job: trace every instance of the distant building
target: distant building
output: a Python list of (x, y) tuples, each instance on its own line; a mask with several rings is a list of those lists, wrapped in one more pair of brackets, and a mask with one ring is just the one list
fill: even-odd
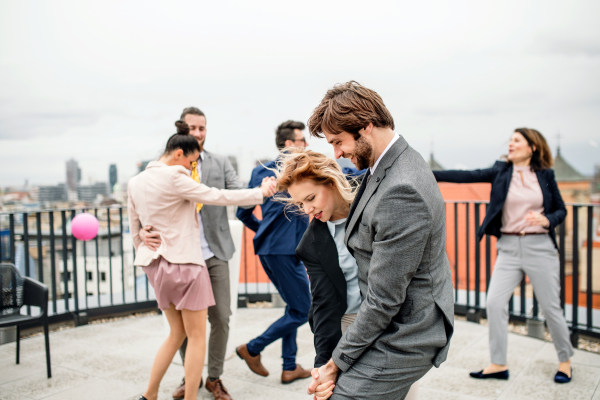
[(151, 160), (146, 160), (148, 161), (142, 161), (138, 163), (138, 173), (141, 172), (143, 172), (146, 168), (150, 161)]
[(66, 182), (68, 190), (72, 191), (76, 191), (78, 185), (81, 180), (81, 170), (78, 165), (77, 161), (73, 159), (66, 162)]
[(116, 164), (111, 164), (109, 167), (109, 178), (110, 192), (113, 193), (113, 189), (118, 180), (117, 169), (117, 168)]
[(38, 202), (42, 203), (53, 202), (64, 202), (68, 201), (67, 188), (65, 184), (61, 184), (54, 186), (40, 186), (38, 189)]
[(428, 164), (429, 166), (432, 171), (441, 171), (445, 169), (434, 159), (433, 150), (430, 154), (430, 159), (429, 157)]
[(590, 200), (590, 184), (592, 179), (583, 175), (567, 162), (562, 155), (559, 147), (558, 146), (554, 163), (554, 169), (556, 181), (564, 201), (567, 202), (588, 203)]
[(97, 199), (98, 195), (108, 196), (109, 192), (107, 184), (108, 183), (102, 182), (97, 183), (90, 185), (78, 185), (77, 191), (78, 199), (85, 202), (92, 203)]

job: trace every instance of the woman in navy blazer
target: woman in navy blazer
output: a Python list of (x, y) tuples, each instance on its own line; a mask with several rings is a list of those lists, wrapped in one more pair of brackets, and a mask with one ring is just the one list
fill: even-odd
[(563, 222), (566, 216), (566, 210), (551, 168), (553, 160), (545, 138), (536, 129), (520, 128), (513, 133), (509, 145), (508, 162), (497, 161), (492, 168), (470, 171), (433, 171), (437, 181), (444, 182), (464, 183), (487, 182), (492, 184), (489, 207), (483, 222), (477, 234), (480, 240), (484, 234), (493, 235), (499, 239), (497, 243), (498, 255), (489, 287), (486, 306), (489, 324), (491, 364), (482, 371), (470, 373), (472, 377), (482, 379), (490, 378), (508, 379), (509, 375), (507, 366), (508, 302), (513, 291), (525, 274), (529, 277), (543, 312), (557, 351), (560, 364), (554, 379), (558, 383), (565, 383), (571, 380), (572, 371), (570, 361), (573, 352), (568, 329), (559, 300), (560, 289), (559, 262), (554, 229)]

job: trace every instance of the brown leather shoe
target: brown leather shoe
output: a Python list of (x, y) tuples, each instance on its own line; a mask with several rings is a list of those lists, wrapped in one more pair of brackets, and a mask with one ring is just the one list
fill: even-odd
[(208, 378), (205, 386), (207, 391), (211, 392), (216, 400), (233, 400), (223, 385), (222, 380), (218, 379), (212, 382)]
[(281, 380), (282, 384), (289, 384), (299, 379), (303, 379), (311, 377), (311, 371), (307, 369), (303, 369), (298, 363), (295, 370), (291, 371), (285, 371), (287, 370), (282, 371)]
[[(179, 400), (184, 399), (185, 395), (185, 378), (183, 378), (181, 383), (179, 387), (174, 391), (172, 395), (174, 400)], [(199, 388), (201, 388), (203, 384), (203, 381), (201, 377)]]
[(260, 354), (256, 356), (251, 356), (247, 349), (247, 345), (245, 344), (236, 348), (236, 354), (242, 359), (246, 362), (251, 371), (261, 376), (265, 377), (269, 375), (268, 371), (261, 362), (261, 358)]

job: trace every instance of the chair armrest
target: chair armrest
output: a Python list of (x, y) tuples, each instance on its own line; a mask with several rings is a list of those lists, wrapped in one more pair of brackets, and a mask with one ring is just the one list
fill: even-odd
[(41, 308), (42, 313), (40, 317), (47, 315), (49, 292), (48, 287), (42, 283), (32, 279), (28, 277), (23, 277), (24, 283), (24, 294), (23, 303), (24, 305), (37, 306)]

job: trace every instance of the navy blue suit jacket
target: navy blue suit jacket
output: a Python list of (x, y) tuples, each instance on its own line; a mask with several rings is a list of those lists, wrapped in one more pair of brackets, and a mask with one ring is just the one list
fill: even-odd
[[(268, 198), (261, 206), (262, 214), (262, 221), (253, 214), (254, 207), (248, 208), (239, 208), (236, 215), (247, 227), (255, 232), (254, 245), (255, 255), (296, 255), (296, 248), (308, 226), (308, 218), (305, 214), (291, 210), (285, 211), (285, 204)], [(272, 161), (253, 169), (250, 181), (249, 188), (259, 187), (265, 177), (275, 177), (275, 173), (267, 168), (277, 168), (277, 161)]]
[[(506, 200), (513, 172), (513, 164), (498, 160), (492, 168), (469, 171), (454, 170), (442, 171), (433, 171), (435, 177), (438, 182), (471, 183), (484, 182), (492, 184), (489, 207), (483, 222), (478, 232), (479, 240), (486, 234), (493, 235), (499, 238), (501, 234), (502, 216), (502, 209)], [(543, 196), (544, 214), (550, 223), (549, 234), (556, 247), (555, 228), (563, 222), (566, 216), (566, 209), (557, 185), (552, 168), (536, 172)]]

